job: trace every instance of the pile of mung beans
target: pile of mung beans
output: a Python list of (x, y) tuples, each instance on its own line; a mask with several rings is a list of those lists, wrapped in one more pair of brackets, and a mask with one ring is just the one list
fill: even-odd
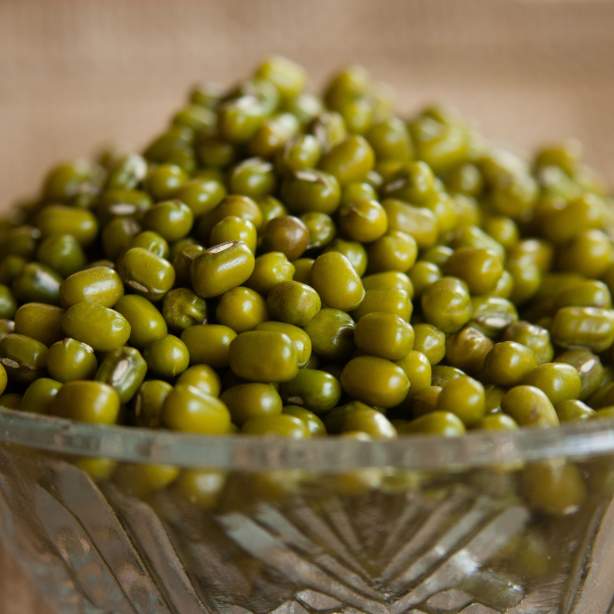
[(611, 203), (598, 178), (583, 164), (574, 142), (542, 147), (530, 161), (491, 146), (455, 114), (432, 105), (409, 117), (396, 114), (384, 88), (359, 67), (343, 69), (327, 83), (320, 98), (305, 90), (305, 70), (287, 59), (276, 57), (264, 61), (249, 78), (226, 90), (207, 85), (194, 87), (166, 128), (139, 154), (102, 153), (97, 160), (62, 163), (50, 170), (37, 197), (14, 210), (0, 225), (0, 406), (91, 423), (129, 425), (211, 435), (238, 433), (305, 438), (329, 435), (381, 439), (416, 433), (457, 436), (474, 429), (505, 430), (614, 416), (614, 248), (609, 234)]

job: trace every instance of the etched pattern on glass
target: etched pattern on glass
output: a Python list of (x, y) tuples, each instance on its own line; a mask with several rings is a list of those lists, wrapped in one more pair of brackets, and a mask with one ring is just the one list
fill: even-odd
[(82, 471), (67, 463), (24, 454), (0, 447), (0, 536), (38, 587), (59, 612), (167, 613), (220, 612), (227, 614), (296, 613), (441, 614), (460, 612), (464, 614), (573, 612), (577, 614), (609, 612), (614, 591), (610, 576), (614, 554), (614, 504), (603, 500), (573, 521), (549, 527), (550, 540), (563, 540), (553, 573), (537, 579), (502, 566), (500, 554), (537, 521), (520, 501), (481, 492), (467, 476), (449, 480), (437, 490), (396, 493), (375, 492), (354, 497), (304, 492), (282, 500), (262, 500), (240, 509), (213, 512), (191, 509), (163, 492), (144, 502), (122, 493), (112, 483), (97, 487)]

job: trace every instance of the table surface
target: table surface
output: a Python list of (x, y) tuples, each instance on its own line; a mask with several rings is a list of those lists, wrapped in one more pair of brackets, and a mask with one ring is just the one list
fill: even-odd
[(32, 588), (24, 576), (22, 571), (14, 560), (7, 552), (0, 548), (0, 612), (3, 614), (52, 614), (51, 610), (47, 607), (42, 599), (37, 593), (32, 591)]

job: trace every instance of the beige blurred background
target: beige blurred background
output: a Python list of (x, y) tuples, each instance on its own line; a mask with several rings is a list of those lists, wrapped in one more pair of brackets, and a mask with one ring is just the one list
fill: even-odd
[(273, 52), (285, 54), (305, 64), (317, 85), (330, 70), (350, 62), (360, 62), (395, 86), (399, 108), (411, 110), (424, 101), (439, 100), (455, 105), (494, 139), (522, 148), (544, 141), (575, 135), (585, 142), (589, 159), (614, 181), (614, 3), (609, 0), (235, 0), (218, 1), (188, 0), (165, 1), (157, 0), (0, 0), (0, 206), (6, 206), (14, 197), (36, 191), (45, 168), (57, 160), (90, 154), (98, 145), (111, 142), (124, 148), (141, 147), (179, 103), (190, 84), (198, 80), (214, 80), (226, 83), (249, 72), (258, 59)]
[[(317, 85), (330, 71), (349, 62), (365, 64), (376, 77), (394, 84), (399, 109), (409, 111), (434, 99), (457, 107), (495, 141), (509, 143), (521, 151), (542, 142), (574, 136), (585, 142), (588, 159), (614, 184), (614, 2), (607, 0), (221, 0), (0, 0), (0, 208), (7, 207), (14, 198), (36, 192), (45, 169), (56, 161), (90, 154), (100, 146), (111, 142), (124, 149), (141, 147), (180, 103), (189, 85), (201, 79), (227, 83), (248, 73), (261, 57), (279, 52), (305, 64)], [(9, 614), (41, 613), (45, 611), (33, 590), (20, 581), (15, 565), (0, 547), (0, 613)]]

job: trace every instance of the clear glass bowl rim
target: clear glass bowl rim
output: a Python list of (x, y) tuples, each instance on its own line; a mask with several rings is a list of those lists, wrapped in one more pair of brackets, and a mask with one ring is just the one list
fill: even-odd
[(295, 440), (276, 437), (224, 436), (206, 436), (120, 426), (107, 426), (79, 423), (63, 419), (0, 408), (0, 443), (9, 444), (71, 456), (105, 457), (124, 462), (166, 464), (188, 467), (217, 468), (225, 470), (252, 471), (302, 469), (317, 472), (335, 472), (367, 467), (374, 467), (419, 470), (457, 471), (493, 465), (544, 460), (554, 458), (584, 458), (614, 453), (614, 419), (593, 420), (549, 428), (526, 428), (504, 432), (473, 432), (457, 438), (444, 438), (437, 436), (406, 436), (384, 441), (360, 441), (333, 437), (307, 440)]

